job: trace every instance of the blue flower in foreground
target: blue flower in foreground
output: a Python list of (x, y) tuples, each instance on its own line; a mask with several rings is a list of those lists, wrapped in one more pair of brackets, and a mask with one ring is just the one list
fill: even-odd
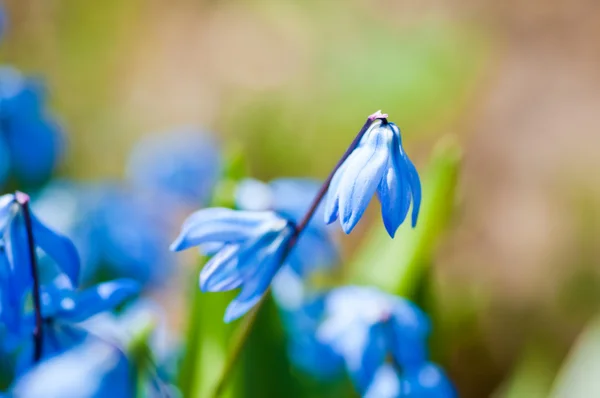
[(394, 236), (397, 229), (405, 220), (412, 200), (412, 226), (416, 225), (421, 202), (421, 186), (419, 176), (415, 167), (404, 151), (399, 128), (393, 123), (387, 122), (386, 116), (378, 112), (370, 117), (373, 121), (354, 150), (336, 172), (329, 188), (324, 217), (327, 224), (331, 223), (339, 217), (343, 229), (346, 233), (350, 233), (362, 216), (375, 192), (379, 197), (384, 224), (390, 236)]
[(14, 173), (15, 177), (26, 184), (40, 184), (49, 178), (60, 159), (64, 145), (64, 137), (59, 125), (45, 108), (46, 97), (44, 88), (38, 81), (26, 77), (12, 67), (0, 67), (0, 136), (1, 146), (8, 156), (4, 161), (10, 163), (10, 171)]
[(220, 174), (221, 160), (217, 145), (211, 137), (201, 132), (190, 129), (172, 133), (147, 137), (138, 143), (131, 155), (128, 167), (128, 176), (135, 188), (142, 191), (174, 197), (179, 200), (193, 204), (205, 203), (209, 198)]
[[(24, 330), (23, 315), (28, 295), (31, 290), (33, 283), (26, 226), (22, 212), (21, 203), (28, 200), (27, 196), (21, 193), (0, 196), (0, 320), (7, 331), (16, 337), (23, 337)], [(75, 287), (78, 283), (80, 265), (77, 252), (71, 241), (65, 237), (52, 231), (39, 221), (35, 215), (31, 213), (32, 231), (35, 245), (45, 253), (66, 276)]]
[(404, 370), (412, 369), (420, 366), (426, 361), (427, 355), (426, 339), (430, 328), (429, 320), (424, 313), (411, 303), (401, 298), (381, 292), (373, 288), (350, 286), (335, 289), (327, 296), (325, 304), (325, 319), (316, 334), (320, 340), (331, 345), (344, 359), (347, 367), (354, 381), (361, 390), (370, 385), (377, 371), (390, 357)]
[(386, 364), (379, 368), (376, 373), (373, 381), (364, 394), (364, 398), (452, 398), (457, 397), (455, 390), (443, 371), (437, 365), (430, 363), (426, 363), (423, 367), (404, 373), (400, 374), (392, 365)]
[(119, 398), (128, 398), (133, 396), (134, 390), (128, 362), (122, 351), (111, 345), (94, 339), (90, 339), (59, 355), (54, 356), (40, 363), (19, 378), (14, 384), (11, 390), (12, 396), (22, 398), (63, 398), (67, 397), (88, 398), (100, 398), (104, 397)]
[(201, 271), (200, 278), (200, 287), (203, 291), (218, 292), (241, 288), (240, 294), (231, 302), (226, 311), (225, 321), (229, 322), (243, 315), (258, 303), (267, 290), (273, 278), (282, 265), (282, 258), (286, 251), (289, 240), (293, 233), (293, 229), (288, 221), (271, 212), (259, 212), (239, 211), (223, 208), (210, 208), (196, 211), (184, 222), (180, 235), (171, 246), (171, 250), (177, 251), (200, 245), (207, 255), (213, 256)]
[[(245, 179), (240, 182), (236, 190), (236, 206), (243, 210), (262, 211), (271, 210), (283, 217), (298, 224), (308, 210), (320, 187), (320, 182), (309, 179), (302, 179), (282, 178), (266, 183), (253, 179)], [(323, 217), (323, 206), (319, 206), (315, 216), (302, 233), (286, 260), (286, 264), (290, 265), (299, 275), (305, 276), (317, 269), (330, 266), (338, 262), (338, 250), (333, 231), (319, 220)]]

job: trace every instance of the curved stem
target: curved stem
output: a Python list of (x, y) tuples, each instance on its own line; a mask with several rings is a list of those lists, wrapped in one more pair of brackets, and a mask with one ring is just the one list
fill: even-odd
[(33, 230), (29, 196), (20, 192), (16, 192), (15, 196), (23, 211), (25, 226), (27, 234), (28, 252), (29, 252), (31, 272), (33, 281), (33, 302), (35, 321), (35, 325), (33, 333), (34, 345), (34, 362), (38, 362), (42, 358), (43, 344), (43, 320), (41, 312), (40, 282), (37, 270), (37, 260)]
[[(374, 121), (380, 118), (385, 124), (388, 120), (384, 117), (374, 116), (369, 117), (357, 134), (354, 139), (328, 176), (321, 186), (307, 211), (300, 221), (295, 225), (292, 235), (288, 241), (286, 249), (283, 253), (280, 263), (283, 263), (297, 242), (302, 232), (305, 230), (321, 202), (327, 193), (332, 180), (336, 172), (359, 144), (361, 139)], [(215, 389), (211, 396), (212, 398), (216, 398), (220, 397), (226, 387), (229, 376), (236, 364), (239, 358), (243, 348), (250, 335), (258, 313), (264, 302), (268, 292), (268, 290), (246, 318), (236, 339), (235, 344), (227, 360), (219, 378)]]

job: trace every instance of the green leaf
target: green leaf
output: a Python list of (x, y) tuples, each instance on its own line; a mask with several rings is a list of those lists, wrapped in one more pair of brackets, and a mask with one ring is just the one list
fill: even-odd
[(405, 222), (396, 233), (396, 237), (392, 240), (381, 225), (375, 225), (349, 267), (350, 280), (355, 283), (375, 285), (387, 291), (404, 296), (412, 296), (416, 294), (422, 278), (430, 266), (436, 245), (451, 216), (455, 201), (455, 194), (461, 160), (461, 149), (453, 137), (446, 137), (436, 146), (431, 163), (422, 179), (423, 191), (423, 200), (418, 222), (416, 228), (412, 229), (409, 222)]

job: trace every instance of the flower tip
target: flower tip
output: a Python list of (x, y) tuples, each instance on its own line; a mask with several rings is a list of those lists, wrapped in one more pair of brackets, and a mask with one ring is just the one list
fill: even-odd
[(179, 251), (181, 250), (182, 240), (179, 236), (169, 247), (169, 250), (173, 252)]
[(388, 118), (388, 114), (385, 114), (381, 113), (381, 110), (378, 110), (378, 111), (372, 114), (367, 119), (373, 121), (377, 119), (381, 119)]
[(19, 204), (23, 205), (29, 202), (30, 200), (30, 199), (29, 195), (20, 191), (16, 191), (15, 194), (15, 198)]

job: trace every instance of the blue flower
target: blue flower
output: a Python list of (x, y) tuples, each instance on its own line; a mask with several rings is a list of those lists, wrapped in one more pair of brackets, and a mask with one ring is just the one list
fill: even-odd
[[(245, 179), (240, 182), (236, 190), (236, 206), (243, 210), (262, 211), (271, 210), (283, 217), (298, 224), (308, 210), (321, 185), (318, 181), (307, 179), (280, 178), (272, 181), (267, 184), (254, 179)], [(286, 264), (291, 266), (299, 275), (305, 276), (318, 269), (336, 264), (339, 258), (337, 243), (333, 231), (318, 220), (323, 217), (323, 206), (319, 206), (315, 215), (298, 239), (286, 260)]]
[(326, 299), (325, 308), (325, 320), (317, 332), (318, 338), (322, 341), (331, 345), (344, 359), (351, 376), (360, 389), (366, 388), (372, 381), (377, 371), (390, 357), (405, 370), (421, 366), (426, 361), (427, 355), (426, 340), (430, 326), (429, 321), (425, 314), (410, 302), (401, 298), (381, 292), (373, 288), (350, 286), (346, 286), (331, 291)]
[(412, 226), (416, 226), (421, 200), (421, 186), (419, 177), (415, 167), (404, 151), (399, 128), (393, 123), (386, 122), (385, 115), (375, 114), (374, 120), (361, 139), (357, 147), (336, 171), (329, 188), (324, 217), (326, 223), (331, 223), (339, 217), (343, 229), (346, 233), (350, 233), (362, 216), (375, 192), (379, 197), (384, 224), (390, 236), (394, 236), (397, 229), (405, 220), (412, 200)]
[(184, 222), (180, 235), (172, 245), (170, 250), (177, 251), (202, 245), (207, 254), (213, 255), (200, 273), (200, 287), (203, 291), (218, 292), (241, 288), (240, 294), (231, 302), (226, 311), (225, 321), (229, 322), (242, 316), (261, 300), (270, 285), (271, 281), (281, 266), (289, 240), (293, 235), (293, 229), (288, 221), (271, 212), (257, 212), (239, 211), (223, 208), (211, 208), (196, 211)]
[(62, 398), (66, 397), (89, 398), (109, 397), (114, 398), (127, 398), (134, 395), (134, 387), (131, 382), (132, 378), (128, 362), (122, 351), (111, 345), (94, 339), (90, 339), (59, 355), (51, 357), (37, 365), (19, 378), (14, 384), (11, 390), (12, 396), (23, 398)]
[(135, 189), (150, 194), (156, 194), (174, 198), (185, 203), (196, 205), (205, 203), (211, 196), (221, 170), (221, 160), (217, 144), (208, 135), (196, 130), (188, 129), (167, 134), (147, 137), (139, 142), (131, 155), (128, 166), (128, 176)]
[(364, 398), (452, 398), (457, 397), (456, 391), (442, 370), (436, 365), (431, 363), (427, 363), (421, 367), (401, 374), (391, 364), (385, 364), (378, 369), (374, 377), (373, 381), (364, 394)]
[(4, 169), (4, 175), (8, 168), (18, 180), (26, 184), (40, 184), (49, 178), (59, 161), (62, 154), (65, 142), (60, 126), (50, 113), (45, 109), (46, 95), (44, 87), (37, 80), (24, 77), (19, 71), (9, 67), (0, 67), (0, 146), (7, 156), (0, 166), (0, 170)]
[[(16, 339), (22, 338), (24, 333), (24, 319), (23, 314), (27, 298), (33, 284), (32, 270), (29, 254), (28, 237), (21, 204), (28, 201), (28, 197), (20, 192), (15, 195), (5, 195), (0, 197), (0, 317), (4, 328)], [(72, 242), (67, 238), (54, 232), (39, 221), (35, 215), (31, 213), (32, 231), (35, 246), (42, 250), (53, 262), (56, 267), (66, 275), (72, 285), (77, 286), (80, 266), (78, 254)]]

